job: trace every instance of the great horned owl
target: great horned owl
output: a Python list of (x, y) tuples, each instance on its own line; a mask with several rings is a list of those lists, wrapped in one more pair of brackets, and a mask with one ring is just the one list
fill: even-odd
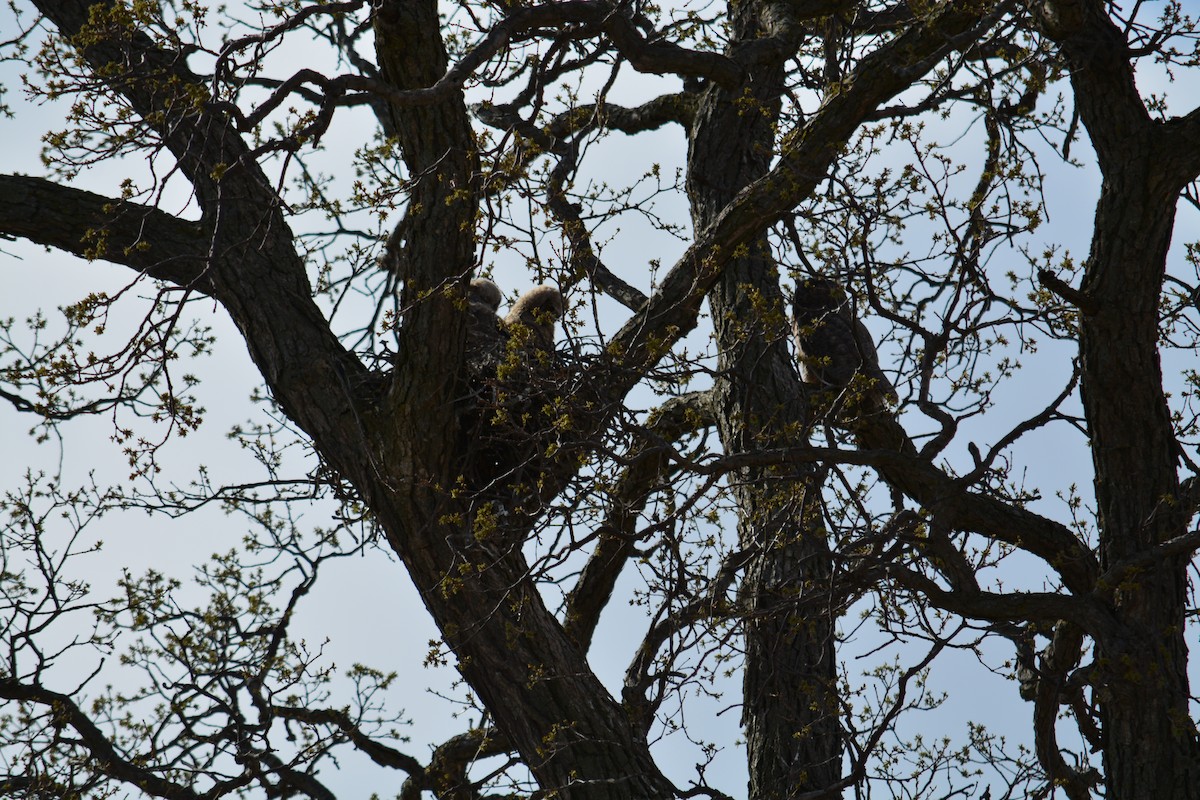
[(869, 332), (856, 317), (853, 302), (837, 284), (825, 278), (811, 278), (798, 282), (793, 297), (793, 333), (798, 356), (801, 379), (806, 384), (834, 394), (839, 404), (849, 403), (859, 411), (881, 410), (887, 402), (896, 403), (897, 397), (894, 387), (880, 368), (877, 353)]
[(470, 283), (468, 291), (468, 300), (471, 305), (478, 305), (489, 310), (494, 314), (498, 311), (502, 298), (501, 289), (492, 281), (485, 278), (474, 278)]
[(498, 361), (502, 356), (506, 339), (505, 327), (497, 312), (501, 301), (501, 292), (498, 286), (490, 280), (482, 278), (474, 278), (470, 283), (468, 290), (468, 312), (469, 316), (468, 335), (469, 350), (474, 358), (490, 363)]
[(521, 295), (503, 320), (496, 314), (502, 295), (493, 282), (478, 278), (470, 283), (468, 301), (470, 318), (466, 366), (468, 393), (463, 404), (462, 427), (464, 452), (470, 452), (469, 469), (463, 474), (467, 484), (480, 490), (482, 498), (499, 501), (505, 507), (528, 493), (530, 486), (536, 486), (545, 460), (546, 444), (554, 434), (555, 416), (547, 416), (547, 396), (557, 397), (563, 390), (564, 365), (559, 353), (554, 353), (554, 324), (563, 316), (564, 304), (560, 290), (550, 286), (537, 286)]
[(564, 312), (564, 303), (562, 295), (557, 288), (547, 285), (539, 285), (522, 294), (514, 304), (504, 320), (506, 326), (510, 331), (517, 332), (522, 328), (528, 331), (531, 343), (546, 349), (553, 349), (555, 336), (554, 326), (556, 321), (562, 317)]

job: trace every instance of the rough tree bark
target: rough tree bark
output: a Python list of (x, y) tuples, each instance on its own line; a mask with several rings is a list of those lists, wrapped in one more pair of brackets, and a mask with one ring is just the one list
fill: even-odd
[(1190, 716), (1184, 619), (1188, 558), (1154, 551), (1186, 534), (1193, 509), (1182, 500), (1177, 469), (1181, 448), (1175, 438), (1165, 395), (1159, 353), (1159, 304), (1179, 194), (1200, 170), (1200, 116), (1196, 112), (1171, 124), (1153, 120), (1135, 86), (1128, 42), (1099, 2), (1048, 2), (1034, 5), (1043, 31), (1060, 44), (1069, 65), (1079, 113), (1096, 150), (1103, 181), (1081, 290), (1086, 302), (1079, 317), (1082, 397), (1094, 464), (1102, 573), (1097, 587), (1115, 621), (1115, 629), (1097, 637), (1096, 660), (1104, 741), (1106, 795), (1127, 800), (1200, 797), (1200, 741)]
[[(204, 215), (203, 233), (216, 243), (195, 287), (221, 302), (244, 333), (253, 356), (279, 404), (311, 436), (319, 453), (358, 489), (412, 576), (466, 676), (543, 788), (574, 797), (670, 796), (674, 791), (652, 763), (644, 737), (600, 684), (531, 584), (515, 530), (497, 547), (472, 536), (475, 508), (449, 491), (467, 468), (448, 442), (458, 441), (465, 319), (455, 304), (473, 258), (474, 144), (459, 94), (418, 108), (392, 107), (388, 115), (411, 173), (419, 176), (409, 212), (396, 231), (386, 266), (398, 272), (406, 321), (399, 332), (399, 358), (381, 402), (360, 363), (343, 349), (320, 318), (285, 220), (249, 150), (215, 110), (182, 114), (148, 83), (130, 79), (121, 89), (147, 120), (168, 112), (166, 144), (196, 186)], [(694, 324), (695, 305), (720, 276), (720, 285), (710, 296), (730, 378), (722, 383), (722, 433), (734, 454), (794, 437), (805, 414), (803, 397), (779, 327), (770, 338), (736, 324), (759, 315), (755, 297), (780, 308), (778, 278), (761, 237), (763, 227), (814, 188), (843, 142), (877, 105), (907, 86), (914, 72), (930, 68), (977, 15), (944, 11), (873, 59), (868, 68), (894, 62), (870, 83), (853, 84), (822, 111), (775, 169), (768, 173), (784, 62), (800, 36), (785, 4), (744, 4), (735, 13), (735, 42), (758, 109), (746, 115), (733, 88), (709, 90), (693, 131), (692, 177), (697, 241), (646, 309), (617, 336), (630, 342), (624, 371), (602, 364), (592, 377), (610, 402), (621, 397), (650, 356), (649, 339), (680, 335)], [(761, 617), (748, 633), (747, 725), (752, 739), (752, 795), (777, 797), (834, 784), (840, 771), (831, 617), (799, 620), (783, 600), (827, 572), (825, 545), (814, 522), (808, 477), (772, 476), (766, 492), (753, 485), (768, 473), (748, 473), (740, 488), (743, 544), (759, 553), (742, 595)], [(198, 85), (178, 55), (158, 49), (109, 6), (76, 2), (40, 5), (61, 31), (87, 42), (87, 56), (97, 70), (150, 62), (186, 87)], [(382, 3), (374, 17), (382, 74), (398, 91), (432, 85), (447, 68), (434, 5)], [(723, 261), (743, 243), (755, 253), (722, 273)], [(720, 150), (730, 134), (743, 144), (737, 158), (727, 159)]]
[[(878, 12), (851, 2), (730, 2), (725, 52), (690, 51), (650, 34), (627, 6), (590, 1), (514, 6), (500, 13), (479, 54), (452, 67), (437, 0), (377, 0), (370, 13), (379, 75), (365, 84), (409, 178), (404, 216), (388, 243), (382, 264), (400, 298), (395, 360), (374, 372), (342, 344), (316, 301), (281, 198), (232, 116), (176, 51), (138, 30), (135, 13), (112, 0), (35, 0), (35, 4), (161, 140), (195, 190), (199, 223), (33, 178), (0, 175), (0, 231), (85, 255), (94, 230), (107, 231), (105, 258), (212, 299), (229, 312), (274, 399), (371, 515), (404, 565), (498, 736), (489, 746), (516, 753), (546, 796), (569, 798), (667, 798), (680, 796), (650, 755), (644, 686), (628, 685), (622, 699), (607, 691), (588, 663), (587, 646), (625, 560), (635, 558), (644, 485), (685, 464), (663, 441), (716, 423), (737, 514), (740, 561), (715, 583), (721, 603), (699, 595), (685, 604), (688, 614), (736, 618), (744, 638), (743, 714), (751, 800), (837, 795), (866, 776), (855, 756), (875, 746), (892, 721), (887, 716), (864, 751), (847, 747), (835, 647), (837, 612), (863, 585), (834, 586), (834, 557), (818, 509), (825, 461), (869, 467), (922, 512), (890, 532), (905, 539), (857, 578), (1009, 632), (1027, 622), (1056, 631), (1033, 678), (1037, 751), (1050, 785), (1061, 785), (1072, 800), (1091, 795), (1095, 775), (1066, 766), (1053, 734), (1061, 707), (1093, 686), (1103, 724), (1106, 796), (1123, 800), (1200, 796), (1200, 745), (1190, 713), (1184, 633), (1188, 565), (1198, 543), (1188, 527), (1197, 505), (1177, 475), (1179, 453), (1159, 361), (1159, 306), (1177, 196), (1200, 172), (1200, 111), (1168, 123), (1153, 121), (1134, 85), (1131, 47), (1098, 0), (903, 3)], [(1070, 529), (997, 490), (975, 450), (975, 473), (958, 477), (917, 447), (899, 418), (887, 410), (847, 424), (859, 450), (811, 447), (815, 416), (787, 343), (783, 280), (767, 232), (822, 185), (856, 132), (951, 54), (967, 59), (1011, 58), (1020, 35), (981, 55), (974, 45), (999, 23), (1029, 34), (1030, 18), (1065, 57), (1082, 119), (1098, 154), (1104, 181), (1081, 289), (1049, 284), (1077, 304), (1083, 405), (1094, 465), (1100, 557)], [(560, 432), (530, 435), (543, 458), (533, 491), (501, 508), (479, 485), (504, 485), (503, 467), (479, 461), (470, 446), (472, 411), (464, 300), (480, 240), (477, 216), (486, 194), (475, 132), (460, 81), (518, 36), (535, 30), (561, 33), (554, 47), (593, 37), (607, 41), (605, 56), (688, 79), (687, 90), (653, 106), (667, 118), (690, 123), (686, 186), (695, 236), (649, 298), (623, 293), (634, 312), (623, 328), (558, 387), (571, 401)], [(579, 458), (623, 411), (626, 395), (690, 329), (706, 299), (712, 312), (717, 366), (714, 389), (692, 407), (682, 400), (641, 429), (610, 502), (610, 522), (558, 620), (542, 595), (525, 550), (541, 498), (553, 496), (580, 474)], [(785, 133), (781, 107), (794, 87), (796, 52), (860, 13), (872, 49), (844, 75), (826, 76), (821, 103)], [(970, 533), (1041, 559), (1065, 591), (987, 592), (949, 532)], [(4, 676), (0, 697), (66, 708), (62, 723), (104, 740), (83, 710), (54, 692)], [(97, 746), (112, 775), (164, 797), (193, 797), (196, 792), (128, 762)], [(553, 156), (569, 123), (543, 130), (514, 113), (522, 133)], [(1079, 668), (1086, 637), (1094, 643), (1095, 664)], [(838, 567), (877, 552), (851, 546)], [(474, 799), (462, 768), (453, 796)], [(642, 662), (654, 662), (660, 643), (648, 635)], [(737, 603), (722, 600), (738, 572)], [(560, 191), (546, 206), (570, 205)]]
[[(496, 716), (497, 722), (544, 788), (572, 797), (669, 797), (674, 793), (651, 760), (644, 736), (637, 735), (621, 707), (605, 690), (531, 584), (519, 547), (494, 553), (471, 538), (472, 509), (449, 492), (464, 467), (447, 442), (457, 441), (456, 402), (462, 374), (465, 315), (457, 313), (452, 290), (423, 297), (422, 290), (460, 287), (473, 257), (473, 205), (469, 193), (473, 146), (460, 97), (410, 118), (410, 108), (396, 119), (405, 158), (421, 169), (448, 156), (459, 168), (427, 175), (430, 203), (414, 207), (403, 223), (404, 297), (414, 302), (400, 336), (402, 357), (380, 408), (362, 365), (339, 344), (313, 301), (304, 266), (266, 179), (235, 132), (211, 111), (168, 117), (168, 147), (197, 186), (208, 235), (215, 244), (204, 272), (204, 289), (227, 309), (244, 334), (253, 358), (282, 408), (309, 434), (321, 455), (361, 492), (397, 553), (404, 559), (430, 611), (458, 657), (460, 668)], [(148, 62), (194, 86), (181, 61), (128, 29), (127, 20), (114, 14), (110, 26), (96, 26), (112, 6), (83, 1), (40, 5), (63, 33), (90, 42), (85, 54), (96, 69)], [(378, 17), (382, 41), (392, 44), (418, 76), (397, 67), (390, 77), (400, 85), (441, 73), (446, 62), (434, 2), (387, 4)], [(126, 93), (145, 119), (161, 115), (170, 98), (145, 82), (131, 81)], [(445, 202), (463, 191), (469, 192), (464, 203)], [(430, 230), (425, 214), (446, 227)], [(465, 569), (474, 567), (474, 576), (458, 582)], [(458, 258), (442, 259), (442, 247)]]
[[(830, 555), (816, 501), (821, 480), (810, 465), (789, 469), (771, 467), (742, 469), (729, 478), (738, 507), (738, 546), (751, 555), (738, 599), (746, 612), (742, 718), (746, 736), (750, 799), (765, 800), (829, 788), (841, 777), (841, 739), (834, 631), (836, 612), (821, 613), (819, 601), (800, 613), (797, 604), (823, 592), (830, 572)], [(787, 341), (780, 276), (765, 235), (751, 242), (748, 255), (731, 260), (708, 296), (718, 345), (718, 379), (715, 389), (718, 426), (725, 452), (733, 455), (785, 445), (805, 435), (808, 406)], [(775, 143), (787, 59), (806, 33), (793, 10), (783, 3), (749, 2), (731, 6), (731, 36), (726, 50), (754, 80), (731, 90), (712, 85), (703, 95), (690, 136), (688, 186), (694, 227), (702, 229), (711, 224), (741, 189), (768, 172)]]

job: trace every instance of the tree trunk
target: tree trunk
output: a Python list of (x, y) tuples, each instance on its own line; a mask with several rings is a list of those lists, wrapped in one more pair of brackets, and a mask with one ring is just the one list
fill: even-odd
[[(1160, 152), (1165, 143), (1150, 139), (1125, 145), (1123, 159), (1108, 165), (1096, 217), (1096, 227), (1083, 287), (1096, 309), (1081, 319), (1082, 390), (1095, 468), (1102, 566), (1111, 574), (1187, 529), (1188, 515), (1180, 512), (1176, 445), (1164, 394), (1158, 349), (1158, 304), (1178, 193), (1177, 185), (1162, 178)], [(1104, 725), (1107, 796), (1124, 800), (1200, 797), (1200, 745), (1190, 716), (1184, 619), (1187, 558), (1153, 558), (1144, 569), (1121, 574), (1113, 591), (1113, 609), (1124, 635), (1114, 642), (1102, 636), (1097, 643), (1097, 663), (1111, 673), (1100, 696)]]
[[(829, 551), (816, 503), (821, 485), (810, 467), (786, 469), (745, 469), (730, 477), (739, 512), (739, 546), (754, 553), (741, 584), (740, 599), (746, 617), (743, 719), (747, 744), (750, 800), (782, 798), (832, 785), (841, 774), (841, 734), (839, 725), (833, 616), (797, 611), (797, 605), (821, 590), (830, 571)], [(716, 388), (718, 425), (726, 453), (735, 454), (794, 443), (808, 407), (787, 345), (778, 272), (764, 236), (750, 245), (751, 254), (731, 262), (708, 296), (719, 350)], [(705, 228), (743, 187), (769, 170), (783, 84), (784, 57), (794, 45), (795, 26), (777, 16), (778, 4), (742, 3), (729, 6), (734, 30), (728, 50), (732, 55), (748, 42), (776, 36), (778, 57), (755, 64), (755, 79), (744, 96), (714, 86), (703, 97), (692, 133), (687, 182), (695, 229)]]
[(1117, 633), (1096, 636), (1100, 715), (1103, 722), (1106, 796), (1123, 800), (1200, 797), (1200, 743), (1189, 709), (1184, 618), (1187, 559), (1154, 554), (1154, 548), (1186, 532), (1191, 510), (1184, 511), (1176, 468), (1179, 451), (1163, 389), (1159, 352), (1159, 305), (1178, 195), (1200, 170), (1193, 131), (1176, 119), (1166, 123), (1153, 119), (1136, 87), (1126, 33), (1109, 17), (1105, 4), (1049, 0), (1031, 6), (1040, 29), (1059, 43), (1068, 62), (1078, 110), (1094, 146), (1103, 177), (1091, 247), (1081, 288), (1087, 306), (1080, 315), (1081, 391), (1093, 458), (1102, 570), (1098, 587), (1111, 606)]
[[(498, 730), (519, 753), (546, 794), (564, 798), (673, 797), (673, 789), (653, 763), (645, 737), (636, 731), (623, 708), (605, 689), (538, 594), (519, 544), (526, 531), (475, 531), (476, 499), (454, 490), (470, 470), (468, 453), (460, 453), (466, 319), (457, 300), (473, 266), (479, 174), (473, 134), (461, 94), (452, 93), (443, 101), (426, 107), (393, 109), (391, 120), (410, 175), (418, 176), (406, 214), (388, 248), (389, 266), (399, 274), (404, 314), (396, 366), (382, 412), (369, 418), (369, 427), (378, 433), (378, 465), (354, 468), (356, 486), (375, 486), (372, 508), (414, 580), (424, 602), (454, 652), (460, 672), (494, 718)], [(435, 1), (380, 3), (374, 17), (378, 56), (384, 76), (400, 90), (432, 86), (445, 72), (448, 63)]]

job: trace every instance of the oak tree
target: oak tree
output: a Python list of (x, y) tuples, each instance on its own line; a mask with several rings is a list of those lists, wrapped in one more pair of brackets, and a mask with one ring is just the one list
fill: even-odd
[[(132, 472), (72, 488), (35, 472), (3, 496), (0, 788), (17, 797), (330, 797), (340, 760), (357, 752), (377, 770), (359, 785), (398, 796), (835, 798), (848, 795), (1180, 798), (1200, 796), (1200, 752), (1186, 638), (1196, 630), (1189, 576), (1199, 544), (1194, 368), (1200, 291), (1197, 259), (1176, 221), (1198, 204), (1200, 108), (1180, 107), (1171, 91), (1198, 78), (1197, 26), (1181, 4), (1071, 0), (753, 0), (658, 5), (621, 0), (334, 0), (217, 6), (171, 0), (22, 0), (10, 7), (2, 43), (17, 122), (38, 103), (61, 111), (36, 174), (0, 174), (0, 234), (93, 261), (118, 287), (0, 329), (0, 397), (42, 437), (71, 437), (84, 417), (103, 415)], [(385, 664), (340, 671), (292, 630), (326, 564), (349, 554), (396, 559), (441, 635), (428, 657), (454, 666), (472, 720), (426, 756), (402, 743), (401, 688)], [(183, 519), (214, 504), (249, 521), (243, 544), (197, 567), (198, 602), (164, 569), (124, 575), (117, 590), (84, 582), (91, 530), (132, 510)], [(206, 385), (185, 366), (215, 346), (208, 326), (227, 314), (261, 377), (261, 421), (232, 432), (262, 466), (259, 480), (172, 476), (168, 456), (181, 437), (223, 436), (202, 423)], [(906, 720), (940, 702), (927, 677), (953, 651), (975, 654), (992, 668), (995, 696), (1027, 708), (1028, 752), (979, 727), (960, 745), (914, 737)], [(564, 318), (510, 326), (469, 302), (470, 281), (488, 275), (511, 301), (534, 284), (552, 284), (565, 298)], [(688, 715), (724, 687), (744, 741), (746, 788), (711, 780), (707, 770), (721, 748)], [(600, 680), (598, 627), (632, 603), (637, 632), (619, 688)], [(1087, 175), (1100, 178), (1087, 256), (1072, 258), (1050, 213), (1056, 197), (1079, 206)], [(694, 769), (667, 763), (656, 742), (677, 729), (696, 743)], [(1022, 476), (1056, 459), (1067, 480), (1045, 491)], [(408, 610), (388, 607), (362, 616), (386, 638)], [(313, 503), (331, 516), (310, 531), (295, 516)], [(857, 639), (875, 659), (864, 675), (849, 654)], [(110, 325), (129, 331), (116, 348), (97, 345)], [(1043, 436), (1069, 443), (1061, 456), (1036, 447)]]

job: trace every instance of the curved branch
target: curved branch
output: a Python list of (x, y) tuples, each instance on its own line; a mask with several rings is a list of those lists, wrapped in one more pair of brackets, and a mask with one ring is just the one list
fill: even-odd
[(288, 719), (306, 723), (332, 725), (340, 731), (362, 752), (378, 765), (390, 768), (403, 770), (410, 775), (422, 775), (425, 769), (416, 758), (388, 746), (375, 741), (361, 731), (345, 711), (334, 709), (299, 708), (287, 706), (274, 706), (271, 710), (274, 715), (282, 719)]
[[(691, 127), (698, 103), (698, 97), (688, 91), (661, 95), (637, 106), (628, 107), (607, 103), (582, 105), (574, 112), (581, 115), (595, 116), (599, 124), (605, 128), (631, 135), (650, 130), (656, 130), (668, 124), (675, 123), (686, 129)], [(563, 114), (556, 118), (547, 128), (553, 135), (561, 135), (560, 130), (569, 126), (570, 115)]]
[(1099, 782), (1100, 774), (1093, 768), (1079, 772), (1065, 762), (1058, 744), (1056, 726), (1066, 682), (1066, 674), (1077, 665), (1082, 652), (1083, 638), (1082, 632), (1077, 626), (1061, 621), (1055, 628), (1052, 643), (1042, 653), (1034, 702), (1034, 721), (1035, 747), (1038, 758), (1050, 779), (1057, 785), (1061, 785), (1070, 800), (1088, 800), (1092, 795), (1090, 788)]
[(629, 463), (609, 495), (608, 513), (596, 545), (575, 586), (567, 596), (564, 629), (583, 649), (587, 650), (602, 610), (607, 604), (623, 567), (635, 552), (634, 543), (637, 519), (651, 493), (667, 473), (673, 450), (671, 443), (685, 435), (715, 423), (709, 392), (697, 392), (668, 401), (652, 415), (638, 441), (631, 448)]
[(943, 589), (925, 575), (894, 564), (887, 571), (888, 576), (907, 589), (918, 593), (936, 607), (970, 618), (999, 622), (1022, 620), (1050, 623), (1067, 620), (1094, 635), (1116, 635), (1117, 624), (1093, 598), (1070, 596), (1049, 592), (1000, 593), (981, 591), (957, 591)]
[(1092, 591), (1100, 569), (1094, 555), (1066, 526), (1028, 510), (989, 496), (968, 491), (954, 478), (919, 456), (907, 433), (896, 420), (877, 414), (858, 420), (855, 433), (864, 449), (850, 450), (801, 446), (769, 449), (687, 463), (688, 469), (701, 474), (723, 474), (751, 466), (768, 466), (792, 463), (836, 463), (873, 467), (890, 483), (927, 508), (938, 522), (946, 527), (977, 532), (1008, 543), (1041, 557), (1059, 572), (1068, 588), (1079, 595)]
[(425, 790), (440, 797), (477, 798), (482, 797), (471, 782), (469, 770), (473, 763), (482, 758), (507, 753), (512, 749), (496, 730), (476, 728), (450, 738), (435, 748), (428, 768), (421, 773), (412, 775), (403, 785), (398, 800), (420, 800)]
[(671, 122), (689, 126), (697, 104), (694, 95), (679, 93), (663, 95), (635, 108), (626, 108), (605, 103), (582, 106), (557, 116), (543, 129), (521, 118), (514, 107), (480, 104), (473, 108), (476, 118), (493, 127), (513, 130), (535, 144), (536, 148), (520, 147), (513, 172), (519, 174), (541, 152), (555, 153), (561, 160), (551, 173), (547, 206), (562, 226), (571, 244), (571, 262), (577, 275), (585, 275), (604, 292), (632, 311), (638, 311), (646, 302), (646, 296), (612, 272), (595, 253), (590, 236), (581, 217), (582, 209), (568, 200), (565, 191), (566, 181), (577, 167), (578, 141), (565, 142), (567, 137), (593, 127), (604, 127), (631, 134), (654, 129)]

